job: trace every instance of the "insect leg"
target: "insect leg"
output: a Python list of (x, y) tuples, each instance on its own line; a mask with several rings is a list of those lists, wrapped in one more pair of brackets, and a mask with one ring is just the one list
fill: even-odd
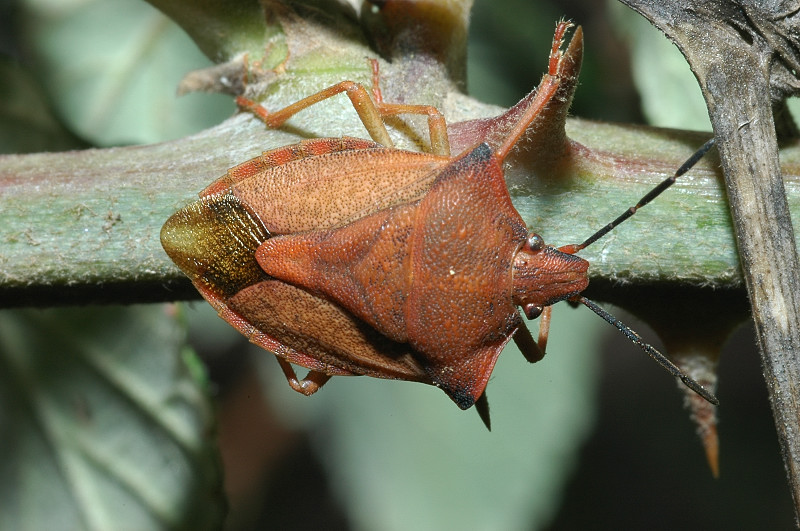
[(536, 91), (535, 96), (524, 112), (517, 120), (513, 127), (508, 131), (501, 145), (494, 150), (497, 158), (502, 161), (511, 153), (520, 139), (525, 135), (530, 124), (541, 114), (558, 91), (561, 81), (560, 70), (561, 60), (563, 56), (561, 49), (566, 31), (572, 27), (572, 23), (565, 21), (560, 21), (557, 26), (552, 43), (549, 64), (548, 74), (544, 75)]
[(258, 103), (242, 96), (236, 97), (236, 103), (240, 108), (253, 114), (271, 128), (279, 127), (295, 114), (319, 102), (344, 92), (349, 98), (371, 138), (384, 146), (394, 147), (383, 122), (383, 117), (405, 114), (427, 115), (432, 154), (450, 156), (450, 148), (445, 119), (441, 112), (433, 106), (384, 103), (379, 83), (379, 62), (371, 58), (372, 76), (372, 92), (374, 101), (363, 86), (351, 81), (344, 81), (300, 100), (282, 109), (271, 112)]
[(431, 146), (431, 152), (438, 155), (450, 156), (450, 147), (445, 118), (436, 107), (428, 105), (415, 105), (384, 103), (379, 83), (380, 76), (379, 71), (379, 64), (376, 59), (370, 60), (372, 67), (372, 92), (378, 110), (382, 116), (392, 116), (402, 114), (411, 114), (426, 115), (428, 119), (428, 124)]
[(291, 388), (304, 395), (309, 396), (316, 392), (332, 377), (328, 374), (311, 370), (304, 379), (299, 380), (292, 365), (283, 358), (276, 356), (277, 361), (278, 361)]
[(545, 354), (549, 335), (549, 331), (551, 320), (552, 306), (545, 306), (539, 319), (539, 335), (537, 343), (543, 357)]
[(572, 22), (563, 19), (558, 21), (552, 42), (548, 65), (548, 74), (552, 76), (558, 75), (559, 62), (562, 56), (560, 49), (562, 43), (567, 30), (568, 30), (573, 26)]
[(253, 114), (271, 128), (278, 128), (293, 115), (313, 105), (343, 92), (347, 94), (366, 129), (373, 140), (387, 147), (393, 147), (393, 143), (382, 120), (380, 112), (364, 87), (357, 83), (350, 81), (343, 81), (271, 113), (261, 105), (242, 96), (236, 96), (236, 102), (239, 107)]
[(538, 342), (533, 338), (525, 323), (522, 322), (513, 337), (516, 345), (527, 361), (534, 364), (544, 358), (549, 329), (550, 317), (550, 307), (547, 307), (542, 310), (539, 332), (539, 337)]

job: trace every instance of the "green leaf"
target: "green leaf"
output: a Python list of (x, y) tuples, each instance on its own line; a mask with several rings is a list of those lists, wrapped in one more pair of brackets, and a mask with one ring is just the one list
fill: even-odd
[(706, 106), (698, 83), (685, 59), (676, 46), (639, 14), (617, 2), (609, 4), (616, 27), (629, 44), (633, 77), (641, 98), (642, 109), (650, 125), (695, 130), (710, 131), (711, 127)]
[(487, 389), (492, 415), (492, 432), (487, 432), (474, 410), (461, 411), (438, 389), (414, 383), (343, 377), (333, 378), (317, 395), (307, 398), (290, 391), (273, 357), (261, 351), (262, 369), (267, 378), (271, 401), (288, 422), (311, 430), (315, 445), (329, 471), (331, 486), (357, 529), (413, 530), (470, 529), (531, 529), (544, 527), (557, 511), (563, 487), (576, 463), (581, 445), (594, 420), (597, 360), (594, 350), (596, 332), (606, 329), (604, 323), (584, 309), (573, 310), (564, 305), (555, 307), (547, 357), (535, 365), (528, 364), (513, 345), (502, 353)]
[(127, 529), (185, 528), (217, 528), (224, 513), (217, 451), (209, 441), (213, 420), (203, 382), (193, 378), (181, 352), (185, 334), (175, 325), (172, 306), (163, 306), (11, 311), (0, 313), (0, 436), (3, 450), (0, 460), (0, 529), (118, 529), (122, 522)]
[(52, 0), (32, 0), (27, 3), (23, 18), (27, 28), (27, 46), (32, 49), (34, 66), (46, 89), (56, 111), (74, 132), (95, 144), (103, 146), (136, 143), (150, 143), (181, 137), (220, 121), (232, 112), (234, 106), (228, 96), (195, 93), (181, 98), (176, 98), (176, 87), (186, 73), (210, 64), (184, 32), (156, 9), (144, 2), (133, 0), (101, 0), (64, 3)]
[(39, 151), (57, 151), (85, 147), (80, 141), (72, 136), (50, 113), (44, 94), (32, 76), (19, 65), (0, 56), (0, 79), (4, 80), (0, 85), (0, 153), (31, 153)]

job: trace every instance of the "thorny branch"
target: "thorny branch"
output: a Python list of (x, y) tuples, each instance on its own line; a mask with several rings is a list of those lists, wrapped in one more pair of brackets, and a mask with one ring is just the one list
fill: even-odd
[(791, 220), (779, 163), (775, 110), (779, 115), (778, 130), (782, 136), (797, 135), (797, 130), (783, 112), (785, 98), (800, 91), (800, 83), (797, 77), (800, 64), (800, 5), (789, 1), (763, 2), (752, 0), (698, 0), (686, 2), (658, 2), (650, 0), (622, 0), (667, 34), (683, 52), (699, 82), (706, 100), (720, 154), (743, 272), (751, 303), (770, 399), (795, 505), (796, 516), (800, 515), (800, 270)]

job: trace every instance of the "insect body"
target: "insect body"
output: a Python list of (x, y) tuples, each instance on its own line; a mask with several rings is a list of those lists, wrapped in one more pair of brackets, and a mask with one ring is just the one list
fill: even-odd
[[(551, 304), (568, 299), (585, 304), (621, 330), (688, 385), (710, 400), (716, 400), (632, 332), (580, 294), (588, 285), (588, 262), (573, 255), (634, 212), (635, 208), (582, 244), (556, 248), (545, 245), (541, 237), (529, 231), (511, 202), (503, 177), (503, 162), (532, 120), (541, 113), (558, 89), (562, 65), (560, 45), (568, 24), (561, 22), (556, 31), (548, 72), (529, 106), (500, 142), (478, 143), (452, 158), (443, 117), (432, 107), (387, 104), (382, 101), (374, 65), (373, 102), (361, 86), (346, 81), (272, 114), (245, 99), (238, 102), (274, 127), (299, 110), (340, 92), (348, 93), (375, 142), (351, 138), (309, 140), (269, 152), (233, 168), (200, 194), (200, 199), (174, 214), (161, 230), (163, 248), (225, 320), (257, 344), (275, 354), (294, 390), (311, 395), (333, 375), (363, 375), (423, 382), (441, 387), (463, 410), (477, 404), (488, 425), (485, 387), (500, 352), (512, 337), (530, 362), (542, 359)], [(433, 154), (394, 149), (383, 125), (382, 116), (404, 113), (425, 114), (429, 119)], [(531, 319), (543, 315), (538, 344), (529, 333), (516, 307)], [(291, 364), (311, 369), (305, 380), (297, 379)], [(581, 46), (579, 29), (570, 47)]]

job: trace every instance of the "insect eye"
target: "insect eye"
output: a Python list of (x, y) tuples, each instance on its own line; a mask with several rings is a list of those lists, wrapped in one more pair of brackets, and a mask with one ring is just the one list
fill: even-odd
[(535, 233), (529, 233), (528, 237), (527, 235), (526, 246), (532, 251), (538, 251), (542, 249), (545, 245), (543, 238), (539, 235)]

